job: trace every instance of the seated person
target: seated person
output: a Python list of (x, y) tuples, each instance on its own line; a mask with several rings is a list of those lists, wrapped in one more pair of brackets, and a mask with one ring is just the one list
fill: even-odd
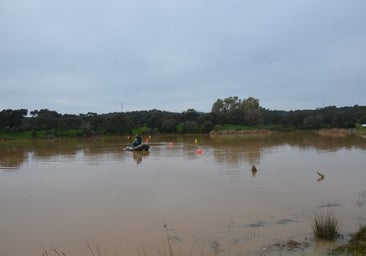
[(132, 147), (136, 147), (141, 144), (142, 144), (142, 138), (138, 135), (137, 134), (132, 144)]

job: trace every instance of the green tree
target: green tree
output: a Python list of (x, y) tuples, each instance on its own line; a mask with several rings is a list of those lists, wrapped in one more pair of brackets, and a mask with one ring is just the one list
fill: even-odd
[(23, 123), (23, 121), (28, 112), (28, 110), (24, 109), (15, 110), (7, 109), (6, 110), (2, 110), (0, 113), (0, 129), (3, 129), (7, 131), (13, 131), (20, 130)]
[(176, 125), (174, 121), (169, 119), (168, 120), (164, 120), (162, 124), (162, 132), (171, 133), (175, 132), (175, 129)]
[(229, 123), (227, 124), (246, 125), (257, 125), (261, 123), (262, 119), (261, 108), (260, 110), (259, 100), (252, 97), (242, 100), (239, 97), (235, 96), (234, 97), (230, 97), (223, 99), (218, 99), (213, 105), (211, 109), (212, 119), (214, 122), (222, 124)]
[(125, 113), (111, 113), (113, 114), (108, 114), (106, 117), (106, 132), (113, 134), (117, 134), (120, 135), (128, 133), (132, 127), (130, 125), (129, 121), (124, 114)]
[(33, 118), (33, 125), (36, 130), (48, 130), (57, 129), (59, 124), (59, 119), (61, 115), (55, 111), (53, 111), (46, 109), (43, 109), (39, 110), (35, 110), (30, 112)]
[(241, 108), (245, 111), (252, 110), (259, 110), (260, 106), (259, 103), (259, 99), (255, 99), (254, 97), (248, 97), (247, 99), (243, 100), (241, 104)]
[(242, 101), (242, 105), (241, 106), (244, 116), (245, 124), (248, 125), (257, 125), (261, 124), (262, 120), (262, 115), (259, 102), (259, 99), (255, 99), (254, 97), (250, 97)]
[(304, 128), (307, 129), (318, 129), (322, 127), (323, 116), (319, 115), (320, 114), (314, 116), (312, 115), (308, 116), (304, 119), (303, 124)]
[(196, 121), (185, 121), (184, 124), (184, 132), (187, 133), (193, 133), (197, 132), (197, 130), (198, 126)]
[(223, 113), (232, 112), (240, 108), (240, 107), (242, 103), (239, 97), (235, 96), (233, 97), (228, 97), (223, 100), (221, 99), (217, 99), (217, 100), (213, 105), (211, 109), (211, 113)]
[(149, 117), (147, 121), (147, 125), (150, 129), (161, 130), (162, 123), (162, 119), (160, 115), (155, 113), (153, 114)]
[(183, 112), (182, 115), (182, 120), (185, 121), (196, 121), (199, 117), (200, 116), (198, 112), (194, 109), (188, 109), (188, 110)]

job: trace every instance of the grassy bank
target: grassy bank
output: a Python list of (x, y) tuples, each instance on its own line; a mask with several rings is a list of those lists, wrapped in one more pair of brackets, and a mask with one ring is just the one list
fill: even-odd
[[(336, 128), (313, 130), (302, 130), (294, 127), (274, 126), (267, 126), (259, 127), (239, 125), (226, 124), (224, 125), (216, 125), (210, 133), (212, 135), (269, 135), (278, 132), (302, 132), (306, 131), (310, 132), (314, 132), (319, 135), (334, 137), (345, 137), (351, 135), (356, 135), (360, 137), (366, 137), (366, 128), (359, 124), (356, 125), (354, 129), (342, 129)], [(75, 138), (99, 136), (114, 136), (122, 135), (124, 134), (109, 133), (104, 131), (100, 131), (95, 134), (88, 130), (78, 129), (69, 129), (65, 130), (55, 129), (50, 130), (26, 131), (16, 131), (8, 132), (0, 130), (0, 140), (30, 139), (41, 138), (39, 139), (58, 138)], [(141, 126), (132, 129), (130, 132), (133, 136), (137, 134), (144, 135), (154, 133), (160, 134), (158, 133), (160, 132), (152, 130), (145, 126)]]
[(357, 124), (355, 128), (355, 133), (358, 135), (363, 137), (366, 136), (366, 127), (364, 127), (360, 124)]
[(44, 137), (46, 136), (46, 132), (42, 131), (33, 132), (31, 131), (25, 131), (23, 132), (0, 132), (0, 140), (7, 140), (26, 139), (31, 139), (35, 137)]
[(247, 126), (233, 125), (218, 125), (216, 126), (215, 126), (214, 130), (210, 132), (211, 137), (212, 136), (229, 135), (270, 135), (271, 131), (267, 129), (260, 128)]
[(94, 136), (94, 135), (82, 130), (75, 129), (61, 130), (54, 129), (50, 130), (30, 131), (12, 132), (8, 132), (0, 131), (0, 140), (11, 140), (32, 139), (40, 139), (61, 138), (77, 138)]
[(366, 255), (366, 226), (361, 226), (358, 231), (352, 234), (350, 240), (344, 245), (342, 245), (332, 250), (329, 254), (332, 255), (348, 255), (357, 256)]

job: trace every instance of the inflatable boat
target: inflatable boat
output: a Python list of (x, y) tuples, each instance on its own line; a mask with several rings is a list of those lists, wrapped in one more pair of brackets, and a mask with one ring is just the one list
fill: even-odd
[(148, 151), (150, 147), (150, 145), (143, 143), (135, 147), (127, 147), (123, 150), (132, 151)]

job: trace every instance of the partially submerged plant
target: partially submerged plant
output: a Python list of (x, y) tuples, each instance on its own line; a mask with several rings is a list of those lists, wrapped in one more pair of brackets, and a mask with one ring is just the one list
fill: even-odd
[(316, 238), (328, 240), (333, 240), (337, 238), (339, 234), (338, 232), (339, 230), (340, 221), (336, 217), (333, 212), (327, 210), (324, 214), (324, 212), (314, 212), (313, 215), (313, 221), (312, 226), (313, 232)]
[(218, 241), (219, 240), (214, 240), (213, 242), (212, 240), (211, 247), (212, 251), (213, 249), (214, 255), (215, 256), (217, 256), (224, 252), (224, 251), (221, 245)]
[(366, 254), (366, 226), (361, 226), (357, 232), (351, 235), (351, 239), (349, 240), (347, 244), (339, 246), (330, 252), (331, 255), (352, 255), (356, 256), (361, 255), (359, 256), (364, 255)]

